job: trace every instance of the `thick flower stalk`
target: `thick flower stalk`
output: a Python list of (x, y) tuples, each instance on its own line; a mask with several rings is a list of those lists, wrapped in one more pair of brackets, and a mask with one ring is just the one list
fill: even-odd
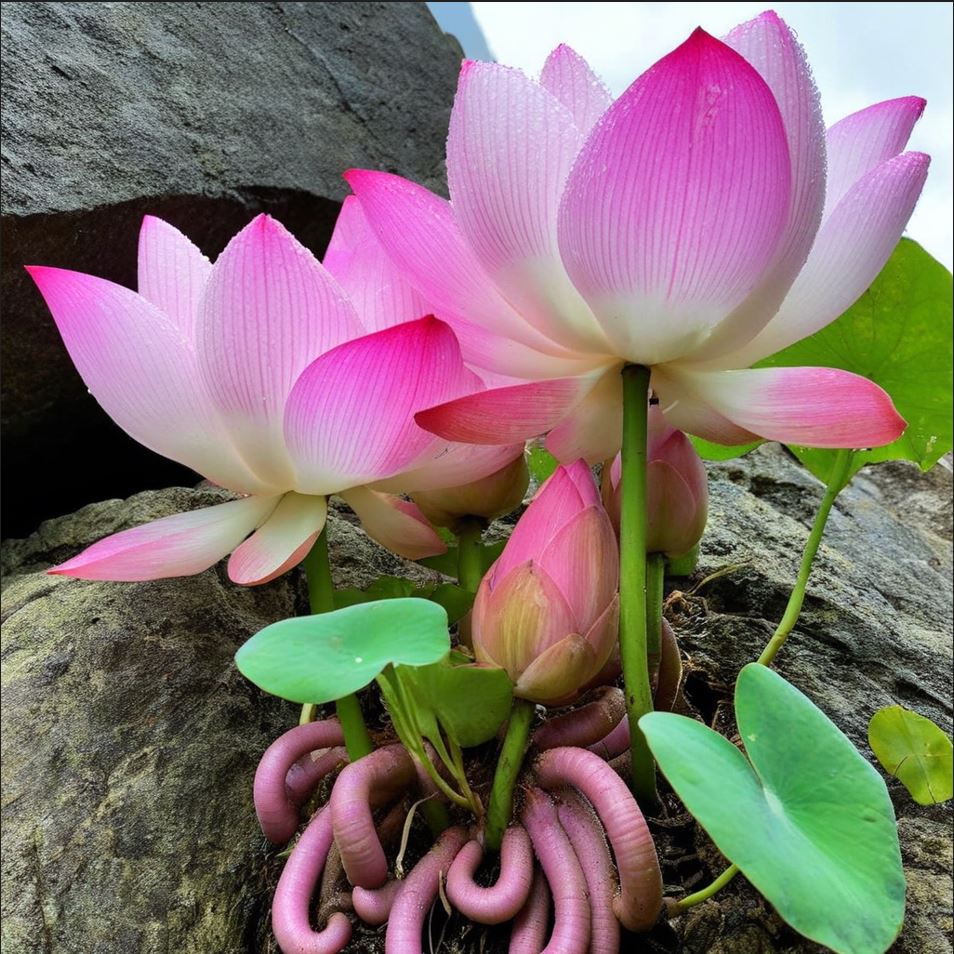
[[(708, 508), (708, 483), (704, 464), (685, 434), (667, 424), (658, 406), (649, 408), (647, 462), (647, 523), (646, 552), (678, 557), (685, 554), (700, 541), (706, 524)], [(621, 460), (619, 455), (602, 470), (601, 494), (608, 513), (618, 534), (620, 520)]]
[[(667, 423), (657, 404), (651, 405), (647, 419), (645, 482), (645, 536), (641, 543), (623, 540), (622, 523), (624, 486), (622, 454), (603, 465), (601, 493), (609, 515), (624, 547), (640, 546), (645, 553), (645, 571), (637, 571), (637, 590), (641, 579), (645, 579), (646, 667), (649, 672), (649, 684), (639, 677), (641, 690), (637, 693), (637, 715), (648, 701), (647, 691), (656, 679), (664, 700), (675, 690), (672, 684), (673, 666), (662, 667), (662, 647), (659, 635), (669, 627), (662, 618), (666, 558), (684, 555), (700, 542), (706, 524), (708, 507), (708, 483), (704, 464), (687, 436)], [(642, 652), (633, 665), (642, 669)], [(642, 412), (640, 407), (634, 410), (637, 417)], [(632, 671), (627, 681), (631, 689)]]
[(29, 269), (46, 300), (69, 352), (90, 391), (118, 425), (143, 444), (242, 496), (217, 506), (164, 518), (106, 538), (50, 572), (89, 579), (142, 580), (199, 573), (230, 552), (229, 575), (238, 584), (262, 584), (294, 566), (306, 556), (325, 525), (328, 496), (337, 493), (352, 507), (373, 539), (411, 559), (444, 551), (444, 544), (415, 506), (393, 494), (447, 487), (493, 473), (522, 453), (522, 445), (478, 449), (436, 438), (413, 423), (415, 412), (436, 402), (467, 394), (484, 385), (463, 362), (457, 341), (449, 326), (430, 316), (417, 294), (398, 279), (377, 248), (360, 248), (351, 241), (353, 208), (343, 213), (324, 266), (271, 217), (260, 215), (233, 238), (213, 266), (176, 228), (147, 216), (140, 233), (138, 293), (93, 276), (47, 267)]
[(571, 700), (602, 671), (615, 647), (619, 620), (619, 559), (615, 536), (588, 467), (582, 460), (556, 470), (535, 497), (518, 522), (501, 555), (482, 580), (474, 605), (471, 634), (477, 660), (506, 670), (514, 685), (515, 702), (495, 774), (487, 815), (486, 843), (492, 850), (499, 849), (505, 829), (510, 822), (514, 786), (526, 751), (535, 703), (558, 705)]
[(514, 694), (521, 698), (550, 705), (568, 701), (604, 667), (615, 645), (618, 619), (618, 554), (613, 530), (588, 467), (582, 460), (567, 467), (559, 467), (535, 497), (518, 522), (501, 555), (483, 579), (474, 604), (472, 634), (477, 661), (504, 668), (514, 683)]
[(803, 51), (781, 18), (769, 11), (718, 40), (700, 29), (636, 80), (615, 102), (584, 61), (565, 45), (552, 52), (537, 82), (503, 65), (467, 61), (461, 71), (447, 146), (450, 203), (401, 177), (358, 169), (347, 176), (380, 243), (408, 279), (455, 328), (470, 361), (511, 378), (480, 394), (455, 398), (417, 416), (423, 426), (449, 439), (500, 444), (548, 432), (547, 446), (561, 461), (610, 459), (621, 448), (621, 368), (627, 364), (651, 368), (650, 387), (672, 427), (729, 445), (761, 438), (821, 447), (864, 447), (888, 444), (905, 426), (885, 392), (859, 375), (826, 368), (746, 368), (833, 321), (868, 287), (897, 243), (924, 183), (929, 157), (902, 149), (925, 101), (913, 96), (876, 104), (824, 130), (817, 92)]

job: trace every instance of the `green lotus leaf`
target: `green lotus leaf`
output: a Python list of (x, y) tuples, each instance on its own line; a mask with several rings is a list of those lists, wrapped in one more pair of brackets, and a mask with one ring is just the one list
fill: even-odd
[[(832, 324), (759, 363), (757, 367), (792, 366), (821, 366), (843, 369), (865, 376), (886, 390), (908, 425), (902, 437), (888, 446), (855, 453), (848, 479), (867, 463), (901, 459), (912, 460), (926, 471), (952, 448), (952, 274), (918, 244), (904, 238), (867, 292)], [(837, 451), (792, 446), (793, 453), (820, 479), (827, 482)]]
[(742, 669), (736, 685), (735, 708), (738, 728), (748, 758), (729, 741), (698, 721), (668, 713), (650, 713), (639, 721), (660, 767), (685, 805), (722, 851), (798, 932), (840, 954), (884, 954), (900, 931), (904, 912), (905, 883), (893, 809), (884, 781), (847, 738), (808, 698), (769, 668), (753, 663)]
[(451, 625), (456, 622), (470, 611), (475, 596), (454, 583), (446, 583), (415, 585), (411, 580), (390, 576), (382, 576), (365, 589), (348, 588), (335, 591), (334, 598), (336, 609), (379, 600), (415, 597), (433, 601), (443, 606), (448, 615), (448, 621)]
[(690, 440), (699, 455), (705, 460), (722, 461), (743, 456), (763, 444), (762, 440), (740, 445), (723, 445), (712, 442), (690, 435)]
[[(425, 567), (436, 570), (447, 576), (456, 577), (458, 570), (458, 549), (456, 545), (450, 545), (446, 552), (437, 556), (423, 558), (415, 562)], [(506, 540), (483, 544), (481, 548), (481, 558), (484, 573), (493, 564), (500, 555), (506, 543)]]
[(337, 609), (364, 603), (390, 599), (404, 598), (416, 595), (414, 583), (406, 579), (390, 576), (382, 576), (377, 579), (365, 589), (349, 588), (336, 590), (334, 594), (334, 602)]
[(537, 486), (543, 484), (554, 472), (559, 465), (555, 457), (540, 444), (534, 443), (528, 447), (528, 469)]
[(362, 603), (322, 614), (287, 619), (266, 627), (245, 643), (236, 654), (236, 663), (243, 675), (266, 692), (299, 703), (326, 703), (342, 698), (366, 686), (388, 665), (423, 666), (435, 663), (447, 655), (450, 649), (447, 613), (438, 603), (418, 598), (397, 598)]
[(882, 708), (872, 717), (868, 731), (869, 744), (885, 771), (899, 779), (904, 785), (918, 804), (927, 805), (944, 802), (954, 797), (954, 750), (951, 739), (932, 721), (899, 705)]
[(512, 701), (512, 684), (504, 669), (477, 664), (453, 665), (451, 660), (443, 660), (439, 663), (410, 670), (397, 669), (399, 676), (410, 689), (417, 710), (429, 710), (447, 735), (462, 747), (476, 746), (492, 738), (508, 716)]

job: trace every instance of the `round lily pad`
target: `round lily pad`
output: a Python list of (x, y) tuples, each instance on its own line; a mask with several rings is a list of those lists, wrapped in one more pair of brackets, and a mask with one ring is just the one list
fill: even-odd
[(418, 598), (399, 598), (362, 603), (326, 613), (283, 620), (263, 629), (243, 645), (236, 654), (236, 664), (244, 676), (267, 692), (297, 703), (326, 703), (342, 698), (364, 687), (388, 665), (424, 666), (436, 662), (448, 654), (450, 647), (447, 612), (438, 603)]

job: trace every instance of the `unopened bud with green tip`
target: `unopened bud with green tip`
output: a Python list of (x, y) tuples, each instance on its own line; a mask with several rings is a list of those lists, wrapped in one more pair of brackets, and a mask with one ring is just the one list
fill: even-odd
[[(647, 455), (647, 533), (646, 550), (650, 553), (663, 553), (671, 559), (686, 554), (700, 541), (705, 528), (708, 509), (708, 482), (703, 462), (685, 433), (667, 425), (659, 406), (650, 407)], [(601, 492), (609, 516), (618, 532), (621, 506), (620, 498), (621, 460), (618, 455), (609, 466), (604, 465)]]
[(619, 562), (615, 535), (589, 469), (582, 460), (568, 466), (559, 467), (539, 491), (516, 526), (502, 554), (483, 579), (474, 606), (472, 624), (473, 648), (479, 661), (505, 668), (514, 684), (516, 696), (548, 705), (570, 701), (597, 675), (611, 655), (617, 639)]

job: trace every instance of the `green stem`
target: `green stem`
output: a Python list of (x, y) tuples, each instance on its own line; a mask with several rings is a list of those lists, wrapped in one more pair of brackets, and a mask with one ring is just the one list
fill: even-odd
[(403, 687), (393, 666), (389, 664), (375, 679), (381, 691), (394, 728), (401, 742), (409, 752), (419, 757), (424, 751), (424, 743), (413, 711), (408, 709), (404, 698)]
[(369, 754), (375, 749), (367, 729), (357, 696), (353, 693), (336, 700), (336, 712), (345, 740), (345, 745), (350, 762), (354, 762)]
[(465, 590), (471, 593), (476, 593), (483, 575), (483, 559), (481, 539), (483, 528), (483, 522), (478, 518), (470, 517), (461, 519), (458, 529), (458, 583)]
[(528, 746), (531, 724), (536, 710), (533, 703), (523, 699), (514, 699), (506, 734), (496, 768), (488, 807), (485, 834), (485, 845), (493, 851), (499, 851), (504, 833), (511, 820), (514, 787)]
[(681, 912), (707, 900), (728, 884), (739, 872), (739, 868), (733, 863), (708, 886), (676, 902), (673, 906), (677, 911)]
[(421, 764), (437, 788), (441, 792), (451, 801), (463, 808), (473, 810), (473, 805), (468, 799), (453, 788), (443, 779), (427, 752), (426, 747), (422, 747), (417, 756)]
[(423, 802), (422, 807), (422, 812), (431, 834), (436, 838), (451, 825), (450, 815), (445, 804), (431, 798)]
[[(430, 758), (417, 718), (416, 712), (400, 677), (393, 667), (389, 665), (376, 679), (384, 697), (395, 729), (402, 744), (415, 757), (439, 790), (452, 801), (462, 807), (474, 809), (473, 801), (451, 788), (442, 777)], [(450, 757), (443, 745), (442, 741), (433, 740), (432, 744), (445, 765), (449, 763)]]
[(647, 557), (647, 645), (648, 667), (651, 674), (659, 668), (661, 649), (661, 629), (663, 613), (666, 559), (663, 553), (650, 553)]
[(647, 613), (647, 560), (645, 547), (647, 534), (646, 488), (648, 407), (650, 370), (640, 365), (626, 365), (622, 371), (623, 393), (623, 428), (621, 466), (620, 567), (620, 614), (619, 641), (630, 735), (633, 792), (644, 807), (654, 807), (657, 801), (654, 762), (644, 735), (637, 725), (641, 716), (653, 710), (648, 668)]
[[(459, 586), (468, 593), (476, 594), (483, 575), (482, 531), (484, 526), (483, 521), (475, 517), (461, 518), (457, 529), (458, 547), (458, 562), (457, 573)], [(471, 613), (467, 612), (458, 622), (458, 638), (461, 644), (470, 649), (474, 648), (471, 631)]]
[(483, 815), (483, 807), (479, 798), (470, 786), (467, 777), (461, 748), (452, 738), (448, 737), (448, 743), (450, 748), (451, 760), (450, 768), (451, 772), (459, 784), (461, 793), (467, 798), (475, 815), (479, 818)]
[[(418, 719), (418, 714), (411, 696), (397, 671), (392, 670), (400, 706), (411, 729), (414, 747), (408, 746), (418, 759), (438, 789), (452, 801), (464, 808), (472, 807), (467, 797), (454, 789), (444, 780), (430, 756)], [(433, 738), (429, 736), (430, 743), (441, 763), (450, 769), (451, 759), (438, 728)]]
[(758, 660), (761, 665), (770, 666), (797, 623), (803, 603), (813, 562), (818, 550), (830, 512), (836, 498), (847, 483), (854, 454), (854, 450), (839, 450), (836, 456), (823, 499), (815, 518), (803, 555), (797, 579), (782, 619)]
[[(314, 615), (335, 610), (333, 583), (328, 550), (327, 531), (326, 526), (319, 535), (314, 545), (303, 562), (308, 588), (310, 608)], [(343, 732), (349, 760), (353, 762), (370, 753), (374, 747), (366, 727), (357, 697), (352, 693), (336, 701), (337, 716)], [(300, 722), (309, 721), (314, 718), (315, 707), (307, 703), (302, 710)]]
[(335, 610), (334, 593), (328, 547), (327, 528), (324, 528), (303, 562), (307, 582), (310, 608), (313, 615)]

